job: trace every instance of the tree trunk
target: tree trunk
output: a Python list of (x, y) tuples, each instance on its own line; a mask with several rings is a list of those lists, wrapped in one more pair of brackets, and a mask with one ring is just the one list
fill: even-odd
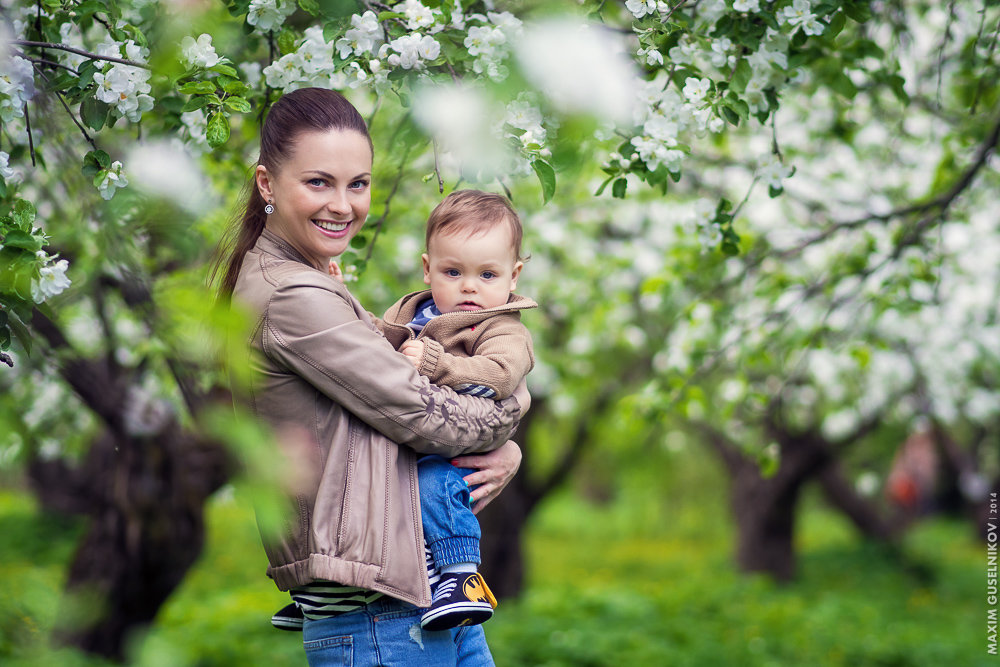
[(781, 448), (780, 466), (774, 476), (764, 477), (757, 461), (744, 455), (737, 446), (716, 430), (702, 428), (709, 438), (714, 450), (721, 458), (730, 477), (730, 499), (737, 530), (737, 565), (744, 572), (765, 573), (782, 582), (791, 580), (796, 575), (796, 557), (794, 549), (794, 535), (797, 506), (803, 485), (816, 476), (830, 458), (824, 442), (812, 434), (783, 434), (778, 438)]
[(755, 462), (749, 460), (731, 481), (731, 501), (737, 528), (737, 563), (742, 571), (767, 573), (779, 581), (789, 581), (794, 577), (796, 569), (794, 542), (795, 515), (802, 482), (788, 484), (784, 479), (763, 479)]
[[(75, 553), (69, 569), (65, 600), (56, 632), (57, 641), (121, 662), (129, 633), (150, 623), (200, 554), (204, 539), (203, 507), (208, 498), (227, 478), (227, 454), (221, 446), (204, 444), (181, 431), (176, 421), (151, 438), (129, 438), (106, 433), (94, 442), (81, 469), (36, 462), (30, 469), (37, 494), (46, 507), (88, 515), (91, 522)], [(77, 490), (71, 497), (63, 489)]]
[(479, 516), (482, 533), (481, 545), (482, 561), (481, 572), (496, 596), (503, 598), (512, 598), (519, 595), (524, 585), (523, 532), (531, 509), (523, 480), (519, 475)]

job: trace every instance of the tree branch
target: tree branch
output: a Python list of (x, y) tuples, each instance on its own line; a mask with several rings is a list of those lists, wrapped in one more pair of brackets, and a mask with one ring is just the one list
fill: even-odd
[(144, 69), (151, 70), (150, 66), (134, 61), (118, 57), (99, 55), (61, 43), (43, 42), (24, 40), (11, 40), (9, 44), (20, 46), (44, 48), (59, 50), (83, 56), (93, 60), (99, 60), (122, 64)]

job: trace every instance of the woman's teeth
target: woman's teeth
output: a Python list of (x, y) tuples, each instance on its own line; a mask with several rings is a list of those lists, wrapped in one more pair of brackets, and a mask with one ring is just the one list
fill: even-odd
[(335, 232), (339, 232), (345, 230), (349, 226), (350, 222), (340, 223), (325, 221), (313, 220), (313, 223), (324, 230)]

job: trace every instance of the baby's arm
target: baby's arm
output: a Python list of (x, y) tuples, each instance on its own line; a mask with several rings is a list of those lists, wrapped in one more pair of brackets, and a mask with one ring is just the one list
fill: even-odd
[(405, 344), (401, 351), (409, 357), (420, 373), (427, 376), (434, 383), (447, 385), (461, 392), (468, 385), (481, 386), (493, 390), (494, 394), (491, 398), (500, 399), (510, 396), (518, 384), (532, 368), (534, 362), (530, 336), (522, 324), (516, 319), (492, 323), (478, 343), (473, 357), (462, 357), (445, 352), (441, 344), (432, 339), (426, 338), (414, 342), (423, 344), (418, 356), (416, 347), (408, 354)]

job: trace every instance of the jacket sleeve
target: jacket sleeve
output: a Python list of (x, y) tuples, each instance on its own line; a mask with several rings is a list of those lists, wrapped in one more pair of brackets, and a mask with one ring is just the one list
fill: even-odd
[(463, 357), (446, 352), (440, 343), (430, 338), (423, 338), (425, 346), (419, 370), (430, 378), (432, 382), (454, 388), (460, 388), (465, 385), (478, 385), (488, 387), (494, 391), (497, 398), (505, 398), (511, 395), (517, 386), (534, 366), (530, 335), (518, 319), (511, 317), (502, 317), (488, 327), (476, 344), (473, 357)]
[(465, 453), (490, 450), (503, 443), (514, 430), (522, 412), (515, 398), (498, 401), (459, 395), (447, 387), (436, 386), (416, 371), (410, 362), (361, 319), (351, 299), (332, 284), (313, 278), (301, 276), (277, 286), (266, 308), (262, 333), (265, 354), (316, 388), (359, 419), (397, 443), (404, 444), (417, 451), (451, 457)]

